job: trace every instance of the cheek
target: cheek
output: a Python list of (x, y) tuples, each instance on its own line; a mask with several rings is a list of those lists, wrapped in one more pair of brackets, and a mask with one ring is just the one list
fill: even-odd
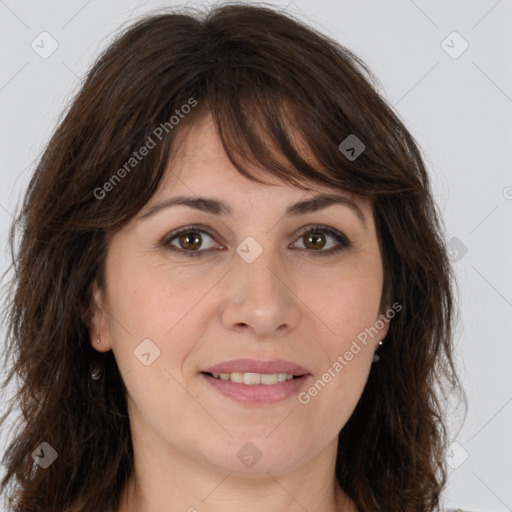
[(372, 364), (375, 341), (372, 337), (370, 328), (375, 322), (375, 312), (378, 307), (378, 300), (371, 300), (368, 295), (363, 292), (345, 296), (337, 307), (331, 307), (327, 313), (331, 329), (335, 334), (322, 338), (322, 347), (321, 351), (325, 356), (320, 373), (316, 375), (311, 387), (305, 390), (310, 396), (320, 422), (329, 421), (329, 416), (334, 423), (333, 428), (341, 428), (348, 420), (359, 400), (366, 383)]
[[(206, 320), (201, 302), (209, 293), (213, 293), (219, 277), (212, 275), (203, 275), (196, 278), (172, 271), (168, 265), (149, 265), (140, 258), (117, 260), (113, 256), (109, 277), (109, 327), (113, 350), (122, 375), (132, 376), (126, 384), (129, 388), (131, 380), (135, 398), (138, 389), (154, 384), (157, 390), (171, 389), (178, 384), (170, 375), (175, 375), (181, 381), (182, 366), (192, 348), (204, 329)], [(140, 352), (139, 347), (146, 347), (151, 353), (151, 365), (146, 367), (136, 356)], [(156, 400), (159, 394), (156, 392), (151, 394)]]
[(382, 265), (377, 248), (374, 244), (369, 243), (356, 252), (347, 253), (340, 262), (327, 268), (319, 269), (311, 265), (300, 269), (308, 279), (300, 279), (296, 282), (298, 293), (329, 328), (330, 334), (342, 341), (351, 336), (355, 336), (367, 327), (374, 324), (378, 317), (383, 281)]
[[(303, 414), (307, 419), (308, 428), (314, 432), (321, 432), (325, 438), (330, 439), (338, 435), (352, 415), (360, 399), (368, 378), (371, 365), (372, 352), (370, 347), (359, 344), (360, 348), (350, 349), (351, 343), (345, 343), (338, 341), (325, 349), (329, 354), (329, 361), (323, 373), (315, 376), (315, 378), (299, 397)], [(346, 355), (347, 351), (351, 354), (349, 361)]]
[(320, 316), (324, 322), (328, 326), (333, 337), (329, 343), (329, 352), (344, 349), (347, 342), (355, 338), (368, 327), (373, 326), (378, 317), (378, 311), (381, 294), (381, 284), (379, 279), (367, 273), (366, 277), (358, 276), (343, 276), (336, 279), (337, 284), (326, 287), (327, 291), (321, 298), (317, 296), (314, 310), (320, 312)]
[(111, 264), (109, 268), (109, 296), (113, 315), (126, 326), (126, 330), (138, 337), (148, 337), (153, 336), (164, 341), (169, 332), (174, 328), (215, 284), (215, 279), (211, 278), (204, 274), (196, 278), (185, 273), (178, 272), (169, 265), (165, 264), (152, 264), (147, 256), (142, 254), (121, 258), (118, 251), (112, 253)]
[(381, 291), (379, 277), (368, 273), (366, 277), (356, 276), (347, 276), (343, 279), (338, 279), (339, 286), (330, 288), (328, 294), (317, 307), (323, 323), (329, 327), (329, 336), (322, 336), (322, 351), (325, 355), (324, 371), (319, 377), (328, 389), (325, 398), (339, 414), (343, 415), (354, 408), (366, 383), (373, 357), (375, 344), (379, 338), (374, 327), (377, 320)]

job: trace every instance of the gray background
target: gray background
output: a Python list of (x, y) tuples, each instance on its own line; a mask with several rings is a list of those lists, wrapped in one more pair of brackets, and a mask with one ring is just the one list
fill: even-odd
[[(512, 370), (512, 349), (509, 320), (512, 316), (512, 241), (510, 223), (512, 212), (512, 167), (509, 156), (512, 130), (512, 37), (512, 9), (511, 0), (462, 1), (427, 1), (423, 0), (369, 1), (288, 0), (267, 3), (281, 6), (348, 47), (366, 61), (382, 83), (382, 93), (391, 102), (423, 150), (445, 224), (459, 283), (460, 322), (456, 332), (458, 365), (469, 400), (468, 420), (460, 430), (459, 417), (454, 413), (451, 439), (455, 443), (446, 455), (451, 466), (445, 503), (473, 511), (512, 511)], [(1, 110), (0, 143), (0, 233), (1, 251), (0, 271), (6, 270), (6, 235), (21, 192), (26, 188), (33, 166), (90, 64), (121, 26), (146, 12), (178, 2), (106, 0), (38, 1), (0, 0), (0, 106)], [(58, 42), (58, 49), (45, 60), (31, 47), (32, 41), (42, 46), (40, 33), (46, 31)], [(455, 30), (464, 39), (449, 36)], [(460, 54), (466, 40), (469, 49)], [(200, 6), (209, 2), (187, 3)], [(5, 445), (5, 431), (0, 440)]]

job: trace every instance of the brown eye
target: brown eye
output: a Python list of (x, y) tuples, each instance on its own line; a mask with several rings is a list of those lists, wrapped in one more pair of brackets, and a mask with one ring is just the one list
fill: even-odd
[[(350, 241), (342, 234), (330, 228), (322, 226), (315, 226), (309, 228), (301, 234), (298, 241), (303, 241), (304, 246), (304, 250), (308, 250), (313, 256), (327, 256), (347, 248), (351, 245)], [(323, 250), (329, 242), (325, 242), (330, 238), (333, 239), (339, 244), (331, 245), (325, 250)]]
[[(202, 256), (204, 252), (217, 248), (223, 249), (223, 247), (214, 243), (214, 235), (204, 229), (200, 226), (189, 226), (176, 232), (172, 232), (161, 241), (160, 245), (178, 253), (180, 255), (195, 257)], [(325, 226), (313, 226), (302, 232), (298, 239), (297, 243), (302, 241), (303, 247), (298, 248), (303, 250), (313, 256), (328, 256), (350, 247), (351, 243), (345, 235)], [(205, 247), (205, 236), (211, 240), (210, 245)], [(330, 243), (329, 239), (333, 240), (338, 243)]]
[(178, 232), (174, 232), (170, 234), (161, 241), (161, 246), (165, 247), (178, 252), (186, 256), (201, 256), (203, 252), (216, 247), (211, 241), (210, 245), (205, 247), (205, 236), (213, 241), (213, 235), (207, 231), (194, 226), (190, 226), (184, 229), (183, 229)]
[(201, 244), (201, 235), (197, 232), (187, 232), (187, 233), (179, 235), (177, 239), (182, 248), (187, 249), (198, 249)]
[(310, 232), (305, 235), (303, 235), (305, 242), (306, 247), (310, 249), (322, 249), (325, 244), (325, 236), (316, 232)]

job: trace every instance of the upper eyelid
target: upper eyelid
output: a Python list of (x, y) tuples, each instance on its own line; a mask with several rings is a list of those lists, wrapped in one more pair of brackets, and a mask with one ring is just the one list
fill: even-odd
[[(213, 239), (217, 236), (209, 231), (213, 231), (213, 230), (202, 225), (191, 225), (178, 228), (165, 235), (160, 242), (164, 245), (170, 244), (170, 242), (178, 236), (190, 232), (197, 231), (205, 233)], [(328, 236), (339, 236), (349, 244), (351, 243), (351, 240), (347, 237), (345, 233), (335, 228), (329, 226), (318, 224), (309, 224), (298, 230), (298, 234), (293, 235), (299, 237), (307, 233), (308, 231), (316, 229), (326, 231)], [(199, 253), (204, 251), (195, 251)], [(328, 232), (332, 230), (332, 234)]]

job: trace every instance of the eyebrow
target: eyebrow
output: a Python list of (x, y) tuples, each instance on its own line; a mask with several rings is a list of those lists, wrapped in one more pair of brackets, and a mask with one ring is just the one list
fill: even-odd
[[(213, 198), (201, 197), (177, 196), (165, 200), (152, 206), (143, 214), (138, 217), (141, 219), (145, 219), (164, 209), (176, 206), (186, 206), (204, 212), (219, 216), (225, 216), (234, 215), (232, 208), (227, 204)], [(366, 219), (358, 205), (353, 201), (345, 196), (334, 194), (321, 194), (308, 199), (293, 204), (288, 207), (285, 212), (285, 217), (291, 217), (319, 211), (333, 205), (342, 205), (350, 208), (357, 216), (367, 230)]]

